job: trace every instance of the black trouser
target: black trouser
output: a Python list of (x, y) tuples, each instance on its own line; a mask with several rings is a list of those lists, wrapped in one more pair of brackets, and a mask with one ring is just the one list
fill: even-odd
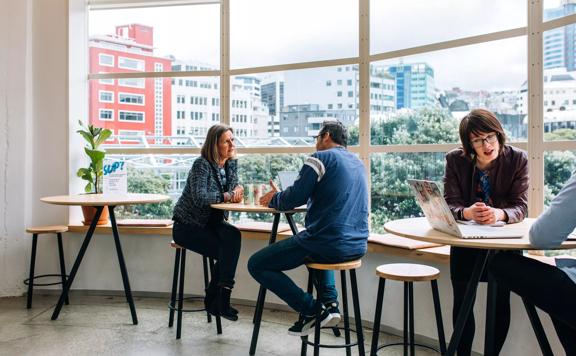
[[(481, 250), (468, 248), (452, 247), (451, 249), (450, 262), (451, 276), (454, 298), (452, 318), (455, 325), (460, 310), (473, 269)], [(495, 326), (495, 342), (494, 346), (495, 354), (498, 355), (503, 346), (508, 332), (510, 321), (510, 293), (508, 289), (498, 287), (496, 301), (496, 313), (498, 316), (498, 322)], [(472, 309), (465, 325), (460, 342), (457, 349), (458, 356), (467, 356), (471, 354), (472, 345), (475, 333), (475, 322), (474, 313)], [(487, 281), (487, 271), (485, 270), (481, 277), (481, 281)]]
[[(569, 278), (567, 274), (558, 268), (520, 255), (508, 253), (500, 253), (495, 256), (489, 269), (496, 279), (499, 288), (507, 288), (549, 314), (559, 338), (567, 355), (576, 355), (576, 283)], [(497, 324), (499, 317), (497, 314)]]
[(185, 224), (175, 222), (173, 229), (173, 239), (179, 245), (200, 254), (218, 260), (215, 264), (213, 276), (210, 282), (209, 288), (214, 288), (218, 286), (233, 287), (235, 282), (235, 274), (239, 257), (241, 245), (241, 234), (239, 230), (223, 220), (217, 221), (212, 220), (207, 226), (201, 227), (197, 225)]

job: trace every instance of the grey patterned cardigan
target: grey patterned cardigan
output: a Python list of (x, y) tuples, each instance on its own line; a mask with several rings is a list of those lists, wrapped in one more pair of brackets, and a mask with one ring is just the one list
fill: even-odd
[[(238, 183), (237, 166), (236, 160), (227, 160), (224, 167), (226, 172), (227, 184), (224, 190), (222, 187), (218, 166), (202, 157), (198, 157), (194, 162), (188, 176), (186, 184), (181, 196), (175, 206), (173, 214), (173, 220), (180, 223), (198, 225), (202, 227), (206, 226), (214, 209), (210, 208), (211, 204), (223, 202), (224, 198), (223, 193), (231, 191)], [(225, 217), (227, 220), (227, 213)]]

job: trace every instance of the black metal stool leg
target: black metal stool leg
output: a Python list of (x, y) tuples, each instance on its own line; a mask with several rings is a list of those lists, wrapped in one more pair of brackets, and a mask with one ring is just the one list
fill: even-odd
[(173, 277), (173, 281), (171, 290), (171, 294), (169, 316), (169, 322), (168, 326), (171, 327), (173, 326), (174, 318), (174, 314), (175, 310), (174, 310), (176, 303), (176, 293), (178, 285), (179, 266), (180, 258), (180, 249), (176, 248), (175, 251), (175, 257)]
[(375, 316), (374, 319), (373, 333), (372, 340), (370, 356), (377, 356), (378, 346), (378, 341), (379, 337), (382, 308), (383, 299), (385, 286), (385, 279), (380, 277), (377, 295)]
[(34, 280), (34, 274), (35, 264), (37, 245), (37, 234), (33, 234), (32, 241), (32, 248), (30, 266), (29, 276), (28, 283), (27, 306), (27, 309), (30, 309), (32, 306), (33, 288)]
[(359, 355), (363, 355), (365, 354), (363, 333), (361, 316), (359, 300), (357, 283), (355, 269), (349, 270), (351, 282), (353, 303), (354, 309), (354, 313), (356, 324), (356, 330)]
[[(202, 256), (203, 264), (203, 268), (204, 288), (206, 292), (207, 290), (209, 285), (208, 268), (208, 259), (206, 256)], [(207, 322), (210, 323), (211, 323), (212, 320), (211, 315), (207, 310), (206, 312), (207, 318)]]
[(406, 356), (408, 355), (408, 316), (408, 286), (407, 282), (403, 282), (404, 288), (404, 297), (403, 310), (404, 314), (403, 323), (403, 355)]
[[(301, 356), (306, 356), (307, 352), (308, 335), (301, 337)], [(313, 288), (312, 271), (309, 267), (308, 270), (308, 276), (307, 289), (307, 293), (312, 294), (313, 292)]]
[(441, 309), (437, 281), (432, 279), (431, 284), (432, 292), (435, 312), (437, 327), (439, 342), (440, 354), (445, 356), (446, 352), (446, 346)]
[[(218, 314), (215, 318), (216, 318), (217, 335), (218, 334), (222, 334), (222, 329), (221, 318)], [(214, 273), (214, 260), (211, 258), (209, 258), (210, 274), (210, 279), (215, 278)]]
[[(345, 271), (341, 269), (340, 274), (342, 293), (342, 297), (344, 313), (344, 322), (345, 344), (351, 344), (350, 337), (350, 324), (349, 319), (348, 298), (347, 281)], [(346, 347), (346, 355), (351, 356), (351, 347)]]
[[(62, 288), (63, 290), (66, 282), (66, 270), (65, 266), (64, 255), (62, 239), (62, 235), (61, 233), (57, 233), (57, 239), (59, 255), (59, 260), (61, 276), (62, 284)], [(66, 296), (65, 303), (67, 305), (69, 305), (69, 296)]]
[(180, 339), (181, 337), (182, 320), (182, 316), (184, 296), (184, 290), (185, 270), (186, 250), (182, 248), (181, 254), (180, 271), (179, 280), (180, 278), (179, 285), (178, 310), (177, 315), (177, 326), (176, 339)]
[[(321, 321), (322, 305), (319, 299), (319, 294), (318, 285), (316, 285), (316, 299), (317, 303), (316, 304), (316, 318), (314, 336), (314, 356), (319, 356), (320, 344), (321, 343), (320, 338)], [(315, 271), (312, 269), (310, 269), (310, 274), (312, 277), (312, 281), (316, 280)]]
[(411, 356), (415, 356), (415, 341), (414, 318), (414, 309), (413, 282), (409, 282), (408, 284), (409, 294), (409, 320), (410, 348), (410, 352)]

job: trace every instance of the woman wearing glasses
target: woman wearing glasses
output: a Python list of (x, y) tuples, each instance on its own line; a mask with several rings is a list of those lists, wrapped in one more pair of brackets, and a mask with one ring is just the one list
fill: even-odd
[(214, 315), (219, 315), (234, 322), (238, 319), (237, 310), (230, 306), (230, 295), (235, 282), (234, 279), (241, 246), (241, 235), (239, 230), (227, 222), (227, 214), (220, 210), (213, 209), (209, 206), (214, 203), (229, 202), (237, 203), (241, 201), (243, 196), (243, 188), (238, 184), (237, 165), (235, 158), (235, 148), (232, 128), (225, 125), (214, 125), (208, 131), (206, 139), (201, 150), (201, 156), (195, 160), (191, 169), (184, 189), (174, 209), (173, 216), (174, 223), (173, 232), (173, 239), (179, 245), (188, 249), (217, 260), (204, 301), (207, 311)]
[[(462, 147), (451, 151), (446, 156), (446, 166), (444, 180), (444, 196), (452, 212), (457, 220), (473, 221), (480, 224), (515, 223), (523, 220), (527, 212), (528, 176), (528, 162), (526, 153), (506, 144), (506, 136), (500, 123), (492, 112), (481, 109), (477, 109), (472, 111), (461, 120), (459, 131)], [(451, 276), (454, 296), (453, 315), (453, 322), (455, 322), (479, 251), (475, 249), (452, 247), (450, 260)], [(510, 323), (510, 313), (509, 292), (499, 288), (496, 305), (499, 321), (496, 327), (495, 347), (498, 355), (504, 343)], [(472, 312), (465, 326), (457, 352), (459, 356), (470, 355), (475, 331), (474, 316)], [(482, 281), (486, 281), (486, 276), (482, 275)]]

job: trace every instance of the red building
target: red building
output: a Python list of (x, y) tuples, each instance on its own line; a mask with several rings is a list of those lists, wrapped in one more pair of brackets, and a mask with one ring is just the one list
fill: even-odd
[[(122, 79), (109, 79), (91, 80), (89, 84), (90, 96), (89, 108), (90, 112), (90, 123), (113, 130), (114, 135), (119, 135), (121, 143), (141, 142), (141, 136), (168, 136), (172, 135), (171, 122), (171, 78), (124, 78)], [(153, 50), (153, 27), (130, 23), (130, 25), (116, 26), (116, 35), (95, 36), (90, 38), (89, 53), (90, 73), (130, 73), (171, 71), (171, 59), (154, 56)]]

